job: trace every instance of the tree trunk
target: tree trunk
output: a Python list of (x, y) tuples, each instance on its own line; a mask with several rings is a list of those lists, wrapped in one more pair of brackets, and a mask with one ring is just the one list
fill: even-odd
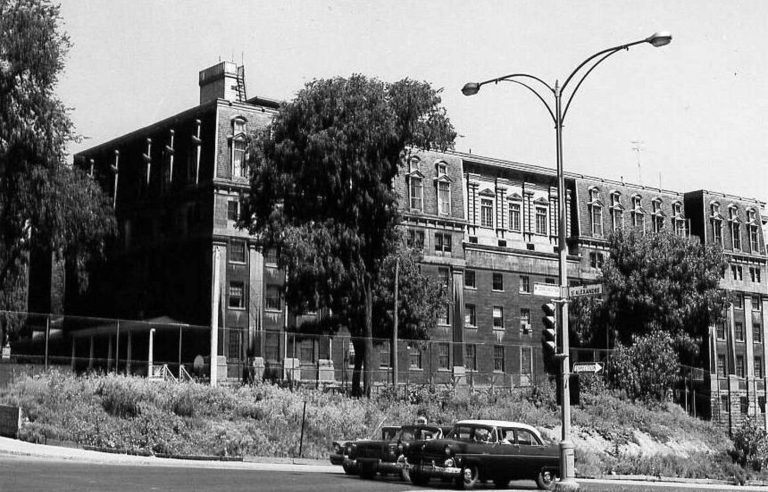
[(364, 342), (365, 347), (364, 352), (364, 365), (365, 369), (364, 374), (364, 392), (366, 397), (370, 398), (371, 394), (372, 380), (373, 365), (371, 360), (373, 351), (372, 328), (372, 280), (370, 275), (366, 274), (364, 280), (364, 305), (365, 309)]
[(358, 397), (362, 395), (360, 383), (361, 383), (361, 372), (364, 360), (365, 350), (365, 343), (361, 337), (353, 337), (352, 342), (355, 352), (351, 391), (352, 396)]

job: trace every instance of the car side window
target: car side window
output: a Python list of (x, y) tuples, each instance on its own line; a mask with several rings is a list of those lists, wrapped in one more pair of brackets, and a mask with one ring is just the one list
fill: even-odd
[(517, 443), (520, 445), (530, 446), (537, 445), (537, 441), (530, 431), (523, 429), (517, 429)]
[(515, 441), (514, 430), (512, 429), (503, 429), (502, 431), (501, 429), (502, 435), (502, 441), (500, 441), (504, 444), (513, 444)]

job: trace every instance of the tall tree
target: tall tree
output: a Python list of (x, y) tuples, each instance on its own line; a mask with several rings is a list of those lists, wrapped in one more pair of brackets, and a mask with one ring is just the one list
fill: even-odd
[(392, 184), (410, 148), (450, 148), (456, 134), (442, 107), (439, 93), (426, 83), (405, 79), (395, 83), (387, 83), (360, 75), (348, 77), (311, 81), (292, 101), (282, 105), (269, 128), (256, 137), (251, 156), (251, 191), (246, 208), (247, 227), (265, 247), (277, 247), (279, 264), (287, 271), (287, 301), (294, 306), (308, 305), (341, 310), (347, 316), (346, 325), (355, 339), (355, 366), (353, 388), (359, 392), (360, 372), (363, 367), (365, 393), (370, 394), (373, 321), (373, 285), (385, 258), (396, 248), (397, 197)]
[(727, 265), (720, 247), (713, 245), (702, 245), (697, 238), (683, 238), (669, 231), (647, 234), (633, 230), (616, 232), (609, 240), (609, 256), (602, 270), (600, 281), (605, 285), (605, 299), (600, 305), (588, 300), (577, 300), (574, 304), (573, 328), (576, 339), (585, 345), (596, 344), (605, 347), (607, 333), (611, 332), (611, 341), (631, 346), (634, 336), (646, 335), (660, 330), (667, 333), (683, 359), (695, 356), (709, 326), (721, 319), (727, 300), (726, 295), (719, 287), (721, 276)]
[(106, 239), (114, 230), (115, 222), (111, 204), (90, 177), (65, 165), (65, 147), (75, 136), (72, 123), (65, 108), (54, 92), (70, 42), (60, 27), (61, 21), (59, 7), (46, 0), (0, 0), (0, 290), (0, 309), (18, 308), (20, 277), (28, 260), (30, 251), (37, 248), (44, 252), (65, 255), (81, 266), (102, 251)]

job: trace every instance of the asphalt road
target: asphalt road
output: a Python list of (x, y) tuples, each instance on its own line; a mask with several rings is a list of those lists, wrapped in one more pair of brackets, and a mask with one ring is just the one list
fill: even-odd
[[(339, 473), (241, 469), (226, 468), (196, 467), (194, 461), (187, 466), (123, 465), (90, 463), (42, 458), (13, 456), (0, 456), (0, 492), (31, 491), (76, 491), (80, 492), (101, 491), (152, 491), (185, 492), (218, 490), (225, 491), (367, 491), (450, 490), (449, 486), (434, 480), (429, 487), (421, 488), (390, 478), (380, 478), (368, 481)], [(764, 488), (709, 486), (698, 484), (681, 484), (584, 480), (580, 482), (582, 492), (643, 491), (650, 490), (690, 492), (697, 490), (768, 490)], [(535, 484), (531, 481), (512, 482), (513, 490), (536, 490)], [(491, 484), (477, 486), (479, 490), (495, 490)]]

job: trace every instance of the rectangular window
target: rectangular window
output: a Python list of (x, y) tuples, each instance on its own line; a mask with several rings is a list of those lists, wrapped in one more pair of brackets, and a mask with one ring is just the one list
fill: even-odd
[(721, 395), (721, 411), (727, 413), (730, 411), (730, 402), (727, 395)]
[(753, 343), (762, 343), (762, 333), (761, 324), (759, 323), (753, 323)]
[(522, 346), (521, 349), (521, 355), (520, 359), (521, 363), (520, 371), (522, 375), (530, 375), (532, 372), (532, 347), (528, 346)]
[(300, 341), (299, 348), (299, 357), (301, 362), (315, 362), (314, 347), (314, 340), (310, 339), (305, 339)]
[(503, 275), (500, 273), (493, 273), (492, 280), (492, 287), (494, 291), (502, 291), (504, 290), (503, 283)]
[(503, 308), (499, 306), (494, 306), (492, 310), (493, 316), (493, 329), (504, 329)]
[(277, 266), (278, 262), (278, 258), (277, 251), (275, 248), (271, 248), (267, 249), (266, 254), (264, 258), (265, 264), (271, 266)]
[(245, 309), (244, 286), (244, 282), (229, 282), (229, 299), (228, 304), (229, 308), (238, 309)]
[(409, 182), (410, 180), (410, 208), (414, 210), (422, 210), (423, 205), (423, 186), (421, 178), (411, 176)]
[(379, 368), (390, 368), (390, 347), (388, 343), (383, 343), (379, 351)]
[(476, 288), (476, 284), (475, 271), (473, 270), (467, 270), (465, 271), (464, 280), (464, 285), (466, 288), (470, 288), (474, 289)]
[(233, 240), (230, 245), (230, 262), (245, 263), (246, 259), (245, 253), (246, 249), (245, 245), (245, 241)]
[(245, 162), (246, 146), (246, 142), (242, 140), (235, 140), (233, 144), (232, 165), (231, 173), (232, 177), (247, 177)]
[(415, 346), (410, 348), (409, 353), (409, 369), (422, 369), (422, 353), (419, 347)]
[(749, 268), (750, 274), (750, 278), (753, 283), (760, 283), (761, 281), (761, 269), (758, 267), (751, 267)]
[(493, 201), (489, 199), (481, 199), (481, 226), (483, 227), (492, 228), (494, 223), (493, 220)]
[(717, 358), (717, 372), (719, 377), (726, 377), (726, 358), (724, 354), (719, 354)]
[(536, 207), (535, 224), (535, 233), (539, 235), (547, 235), (547, 209), (544, 207)]
[(602, 269), (604, 262), (604, 257), (602, 253), (596, 252), (589, 252), (590, 264), (590, 268)]
[(713, 230), (713, 239), (715, 243), (722, 245), (723, 241), (722, 240), (722, 222), (719, 220), (712, 220)]
[(596, 206), (592, 206), (592, 235), (595, 237), (602, 237), (603, 235), (602, 211), (602, 207)]
[(452, 238), (450, 234), (444, 233), (435, 233), (435, 252), (451, 252), (452, 246)]
[(717, 339), (724, 340), (725, 338), (725, 322), (723, 321), (716, 326), (716, 335)]
[(476, 306), (473, 304), (465, 304), (465, 326), (475, 327), (477, 326), (476, 321)]
[(758, 229), (756, 225), (749, 225), (750, 250), (752, 252), (759, 252)]
[(763, 369), (762, 358), (758, 356), (754, 358), (754, 374), (756, 378), (762, 378), (763, 376)]
[(228, 360), (235, 361), (241, 360), (241, 351), (242, 347), (241, 343), (242, 329), (240, 328), (234, 327), (227, 330), (228, 332), (228, 349), (227, 356)]
[(476, 344), (465, 344), (465, 369), (472, 371), (477, 371), (477, 348)]
[(447, 343), (438, 343), (438, 369), (450, 369), (450, 345)]
[(743, 309), (744, 305), (743, 295), (740, 293), (735, 293), (734, 298), (734, 307), (737, 309)]
[(743, 271), (741, 266), (733, 265), (731, 265), (731, 269), (733, 280), (740, 281), (744, 280), (743, 279)]
[(407, 244), (408, 246), (419, 250), (423, 249), (424, 243), (424, 230), (419, 230), (409, 229), (408, 232)]
[(450, 214), (450, 184), (447, 182), (438, 182), (438, 200), (439, 214), (446, 215)]
[(437, 323), (442, 325), (446, 325), (450, 324), (449, 313), (449, 304), (443, 304), (438, 311)]
[(763, 396), (759, 396), (758, 399), (758, 404), (759, 412), (764, 414), (765, 412), (765, 408), (766, 398)]
[(265, 308), (268, 310), (281, 310), (282, 306), (282, 299), (281, 290), (280, 286), (274, 285), (267, 285), (266, 289), (265, 302)]
[(741, 396), (740, 399), (740, 408), (741, 414), (746, 415), (748, 412), (748, 398), (745, 396)]
[(505, 372), (505, 353), (504, 346), (500, 345), (494, 345), (494, 371), (501, 372)]
[(521, 203), (509, 203), (509, 229), (514, 232), (521, 232)]
[(737, 376), (743, 378), (744, 376), (744, 369), (745, 371), (744, 362), (744, 356), (742, 355), (738, 355), (736, 356), (735, 365), (735, 371)]
[(751, 301), (752, 305), (752, 310), (755, 311), (761, 311), (761, 300), (760, 296), (753, 296)]
[(440, 267), (438, 269), (438, 277), (442, 285), (446, 289), (448, 289), (450, 284), (450, 268)]
[(614, 232), (622, 228), (623, 222), (623, 213), (621, 209), (617, 209), (612, 211), (612, 228)]
[(279, 354), (279, 348), (280, 334), (275, 332), (266, 332), (265, 337), (265, 359), (271, 361), (277, 361), (280, 359)]
[(740, 321), (735, 321), (734, 324), (735, 337), (737, 341), (744, 341), (744, 332), (743, 323)]
[(740, 250), (741, 248), (740, 225), (736, 222), (731, 223), (732, 240), (733, 250)]
[(520, 327), (522, 333), (530, 333), (530, 309), (526, 308), (520, 308)]
[(228, 207), (227, 212), (227, 216), (228, 220), (237, 221), (239, 218), (239, 202), (235, 200), (228, 200), (227, 205)]
[(519, 291), (521, 293), (529, 293), (531, 292), (530, 287), (530, 278), (527, 276), (520, 276)]

